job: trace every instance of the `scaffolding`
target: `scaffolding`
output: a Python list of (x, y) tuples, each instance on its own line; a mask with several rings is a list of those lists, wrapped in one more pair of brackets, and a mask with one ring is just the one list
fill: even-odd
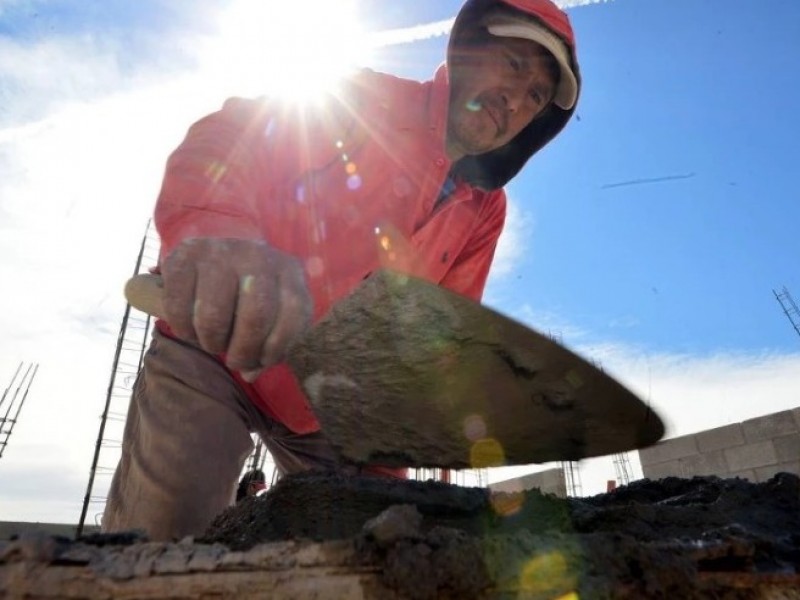
[(568, 497), (578, 497), (582, 496), (582, 486), (580, 472), (580, 466), (578, 461), (562, 461), (560, 464), (562, 470), (564, 474), (566, 493)]
[[(110, 378), (91, 465), (88, 483), (76, 532), (77, 536), (81, 536), (88, 517), (98, 526), (103, 513), (112, 476), (120, 459), (123, 433), (134, 385), (142, 364), (152, 330), (153, 318), (126, 303), (120, 326)], [(160, 242), (152, 224), (148, 222), (135, 263), (133, 275), (149, 271), (150, 266), (157, 264)], [(242, 475), (249, 469), (259, 468), (267, 474), (270, 470), (273, 485), (279, 476), (274, 462), (258, 436), (253, 435), (254, 450), (246, 461)]]
[[(578, 497), (582, 495), (582, 486), (580, 472), (580, 464), (576, 461), (561, 461), (559, 464), (564, 476), (567, 497)], [(545, 335), (559, 345), (563, 345), (563, 337), (560, 331), (549, 331)]]
[[(123, 432), (134, 384), (142, 363), (151, 330), (152, 318), (126, 303), (118, 336), (112, 367), (89, 476), (87, 487), (77, 528), (77, 536), (82, 535), (84, 525), (90, 510), (95, 524), (99, 524), (99, 520), (103, 512), (111, 479), (121, 454), (121, 445)], [(149, 266), (156, 264), (160, 244), (156, 233), (148, 221), (135, 264), (133, 275), (148, 271)]]
[[(0, 435), (0, 457), (1, 459), (8, 445), (10, 437), (19, 418), (23, 406), (28, 396), (33, 381), (38, 371), (39, 364), (29, 364), (26, 369), (22, 361), (18, 366), (11, 380), (0, 398)], [(20, 378), (20, 375), (24, 368), (24, 373)], [(13, 387), (14, 393), (9, 395)]]
[(612, 459), (613, 461), (616, 477), (617, 484), (620, 486), (628, 485), (632, 480), (632, 469), (629, 458), (628, 453), (624, 452), (622, 453), (614, 454)]
[(773, 293), (780, 304), (783, 310), (796, 332), (800, 335), (800, 310), (785, 285), (780, 292), (773, 290)]
[(484, 468), (480, 469), (450, 469), (428, 468), (415, 468), (409, 470), (409, 478), (419, 481), (427, 481), (431, 480), (444, 482), (465, 487), (488, 487), (488, 469)]
[(240, 475), (240, 480), (248, 471), (259, 470), (263, 472), (270, 487), (276, 483), (280, 476), (276, 465), (270, 454), (260, 438), (257, 434), (250, 434), (255, 448), (247, 459)]

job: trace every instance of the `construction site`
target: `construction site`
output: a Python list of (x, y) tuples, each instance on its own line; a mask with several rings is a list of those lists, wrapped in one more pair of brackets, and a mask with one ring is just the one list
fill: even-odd
[[(259, 438), (244, 470), (266, 473), (265, 489), (222, 512), (203, 536), (155, 543), (138, 531), (103, 535), (99, 527), (111, 475), (117, 462), (128, 403), (152, 327), (153, 317), (127, 304), (122, 320), (82, 508), (77, 524), (0, 523), (0, 598), (9, 598), (459, 598), (519, 598), (572, 600), (594, 598), (800, 598), (800, 407), (670, 439), (640, 448), (636, 455), (643, 477), (634, 477), (630, 451), (614, 453), (606, 493), (589, 496), (582, 493), (580, 460), (562, 460), (550, 468), (512, 479), (489, 483), (489, 466), (465, 469), (411, 468), (409, 480), (315, 472), (281, 477)], [(2, 458), (39, 366), (20, 364), (3, 394), (0, 454)], [(157, 254), (158, 243), (148, 225), (133, 272), (145, 272)], [(788, 289), (772, 292), (799, 335), (800, 315)]]

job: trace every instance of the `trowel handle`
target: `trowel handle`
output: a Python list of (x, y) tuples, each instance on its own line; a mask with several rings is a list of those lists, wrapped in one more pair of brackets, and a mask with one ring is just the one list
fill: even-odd
[(163, 318), (164, 314), (163, 301), (163, 280), (160, 275), (152, 274), (138, 274), (129, 279), (126, 283), (124, 291), (125, 296), (130, 305), (139, 310), (157, 318)]

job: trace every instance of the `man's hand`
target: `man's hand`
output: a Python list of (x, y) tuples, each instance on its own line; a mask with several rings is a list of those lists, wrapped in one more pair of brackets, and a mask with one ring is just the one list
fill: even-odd
[(198, 345), (211, 354), (225, 353), (228, 368), (242, 371), (246, 379), (253, 381), (260, 370), (281, 361), (292, 342), (310, 326), (313, 305), (300, 260), (273, 248), (265, 242), (231, 239), (195, 238), (181, 242), (165, 260), (161, 267), (164, 286), (164, 317), (177, 336)]

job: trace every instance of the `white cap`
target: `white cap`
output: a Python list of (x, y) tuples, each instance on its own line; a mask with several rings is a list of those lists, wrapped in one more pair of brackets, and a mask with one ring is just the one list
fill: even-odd
[(511, 37), (531, 40), (541, 45), (553, 55), (559, 65), (561, 76), (553, 101), (555, 105), (564, 110), (569, 110), (573, 108), (576, 102), (578, 93), (578, 82), (571, 68), (570, 53), (565, 42), (554, 33), (534, 20), (519, 17), (503, 12), (489, 14), (483, 21), (490, 34), (500, 37)]

